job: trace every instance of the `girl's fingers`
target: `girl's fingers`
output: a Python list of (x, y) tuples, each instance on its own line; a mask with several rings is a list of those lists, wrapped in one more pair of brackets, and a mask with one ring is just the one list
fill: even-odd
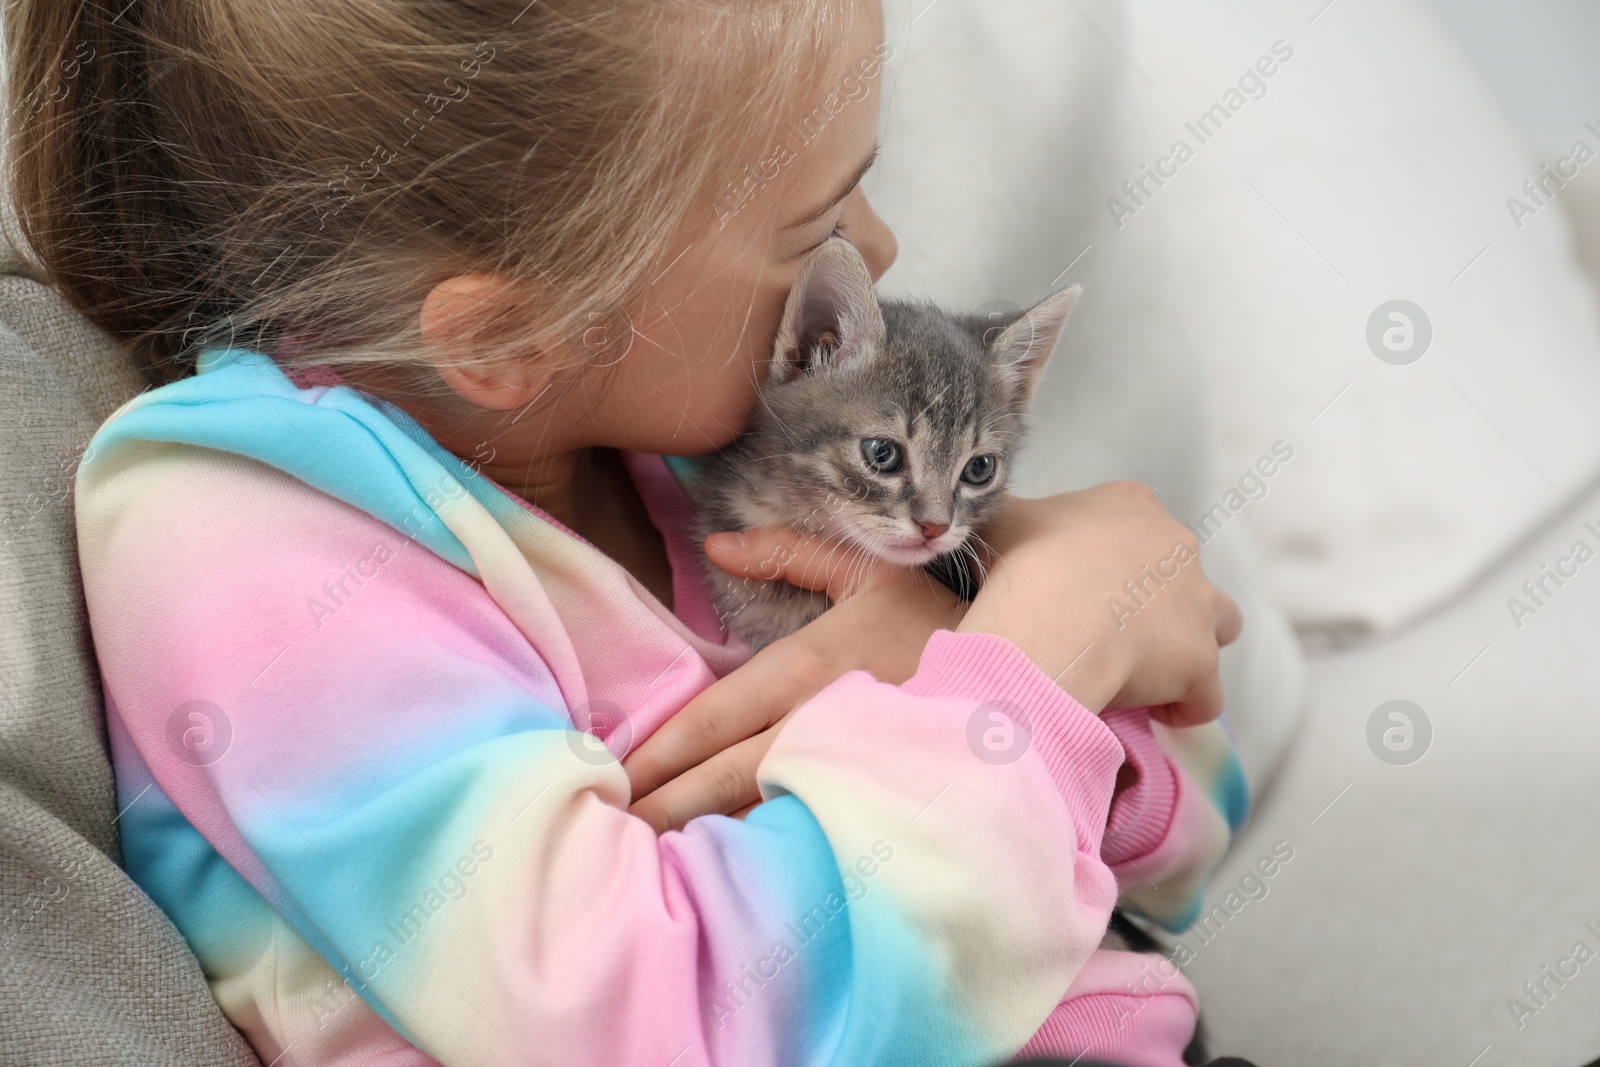
[(712, 754), (751, 735), (764, 727), (764, 723), (745, 724), (736, 720), (718, 688), (718, 683), (714, 683), (658, 727), (654, 733), (623, 759), (623, 768), (629, 778), (632, 797), (643, 797)]
[(744, 531), (712, 534), (704, 543), (708, 557), (718, 567), (733, 574), (768, 581), (781, 579), (801, 588), (824, 592), (836, 603), (874, 580), (885, 567), (891, 566), (838, 539), (805, 534), (786, 528), (762, 527)]
[(1213, 721), (1221, 715), (1224, 709), (1224, 691), (1220, 675), (1214, 672), (1202, 687), (1198, 695), (1191, 700), (1152, 708), (1151, 712), (1152, 718), (1170, 727), (1178, 728), (1201, 725)]
[(622, 761), (635, 798), (640, 798), (719, 753), (775, 725), (832, 679), (828, 662), (794, 635), (761, 650), (739, 669), (713, 683), (672, 716)]
[(776, 730), (769, 730), (740, 742), (663, 785), (633, 804), (628, 811), (648, 822), (659, 833), (682, 828), (692, 819), (706, 814), (733, 814), (759, 803), (761, 799), (756, 782), (756, 769), (778, 735)]

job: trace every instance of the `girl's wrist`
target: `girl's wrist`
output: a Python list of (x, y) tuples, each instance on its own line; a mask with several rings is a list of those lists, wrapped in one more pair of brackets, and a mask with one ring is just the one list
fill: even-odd
[(1059, 640), (1015, 620), (991, 617), (975, 603), (955, 628), (955, 632), (977, 632), (994, 634), (1013, 643), (1064, 691), (1089, 711), (1097, 715), (1107, 707), (1124, 685), (1126, 674), (1115, 661), (1112, 649), (1107, 642), (1087, 636), (1079, 650), (1067, 651), (1060, 648)]
[(1123, 686), (1123, 676), (1104, 661), (1107, 657), (1097, 654), (1092, 644), (1081, 652), (1075, 661), (1070, 661), (1054, 678), (1059, 686), (1086, 708), (1097, 715), (1106, 709)]

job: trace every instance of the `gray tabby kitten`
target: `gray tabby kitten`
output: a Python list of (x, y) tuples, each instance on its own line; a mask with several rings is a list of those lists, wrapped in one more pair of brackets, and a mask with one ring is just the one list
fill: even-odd
[[(747, 432), (709, 461), (698, 482), (699, 544), (710, 532), (781, 525), (854, 543), (876, 556), (901, 565), (926, 566), (958, 591), (971, 585), (964, 567), (951, 574), (956, 552), (972, 553), (967, 541), (997, 510), (1024, 435), (1024, 415), (1079, 292), (1077, 286), (1053, 293), (1027, 312), (999, 321), (948, 313), (926, 303), (877, 300), (869, 270), (852, 244), (835, 237), (807, 257), (785, 307), (770, 367)], [(777, 581), (735, 577), (706, 561), (715, 606), (731, 631), (757, 650), (811, 622), (831, 605), (828, 596)]]
[[(1028, 310), (1000, 321), (945, 312), (928, 303), (878, 301), (869, 271), (852, 244), (833, 238), (808, 255), (784, 310), (772, 360), (747, 432), (705, 464), (696, 486), (699, 544), (712, 532), (760, 526), (785, 526), (849, 541), (892, 563), (926, 566), (954, 589), (972, 591), (970, 576), (947, 566), (998, 508), (1024, 434), (1024, 416), (1081, 289), (1076, 286), (1053, 293)], [(826, 595), (779, 582), (736, 577), (705, 561), (716, 608), (732, 632), (758, 650), (809, 623), (831, 605)], [(1160, 944), (1115, 910), (1100, 947), (1118, 951), (1161, 952)], [(1183, 1062), (1196, 1065), (1208, 1059), (1199, 1022)]]

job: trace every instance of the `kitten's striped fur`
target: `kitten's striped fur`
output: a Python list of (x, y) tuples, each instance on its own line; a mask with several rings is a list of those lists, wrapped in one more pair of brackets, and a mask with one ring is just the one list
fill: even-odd
[[(1024, 435), (1024, 414), (1079, 290), (1075, 287), (1052, 294), (1030, 310), (993, 320), (946, 312), (927, 302), (878, 301), (866, 265), (849, 242), (835, 238), (822, 244), (804, 263), (788, 302), (770, 366), (748, 431), (718, 455), (703, 473), (700, 491), (701, 542), (709, 532), (764, 526), (785, 526), (848, 540), (891, 562), (917, 566), (962, 550), (997, 508)], [(758, 649), (800, 628), (830, 607), (827, 596), (779, 582), (736, 577), (707, 564), (717, 608), (732, 631)], [(889, 474), (874, 470), (862, 450), (868, 441), (891, 442), (902, 452), (903, 469)], [(992, 456), (996, 465), (988, 482), (975, 485), (961, 477), (975, 457)]]

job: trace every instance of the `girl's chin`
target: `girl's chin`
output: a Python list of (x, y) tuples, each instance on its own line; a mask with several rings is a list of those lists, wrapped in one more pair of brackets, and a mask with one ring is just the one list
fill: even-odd
[(697, 451), (679, 453), (686, 455), (714, 452), (732, 443), (749, 428), (753, 408), (746, 407), (722, 413), (702, 415), (698, 413), (691, 413), (684, 418), (685, 431), (679, 435), (684, 441), (684, 447), (695, 447)]

